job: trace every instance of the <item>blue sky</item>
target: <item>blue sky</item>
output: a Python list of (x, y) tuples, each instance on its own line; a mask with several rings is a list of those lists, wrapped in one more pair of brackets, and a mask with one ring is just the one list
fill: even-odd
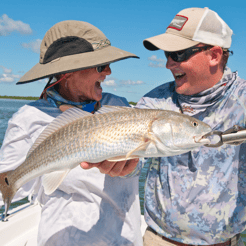
[(0, 2), (0, 95), (33, 96), (39, 96), (45, 84), (44, 80), (21, 85), (15, 85), (19, 78), (39, 61), (39, 45), (47, 30), (56, 23), (65, 20), (80, 20), (88, 22), (101, 29), (110, 41), (112, 45), (136, 54), (141, 59), (128, 59), (111, 64), (112, 73), (102, 85), (104, 91), (126, 97), (128, 101), (137, 102), (146, 92), (161, 84), (173, 80), (172, 74), (165, 67), (165, 61), (163, 51), (152, 52), (145, 49), (142, 43), (145, 38), (164, 33), (166, 28), (177, 13), (184, 8), (195, 7), (208, 7), (218, 13), (234, 32), (231, 49), (235, 54), (229, 58), (229, 67), (234, 71), (238, 70), (239, 76), (246, 79), (245, 58), (245, 44), (246, 40), (245, 17), (246, 2), (239, 0), (230, 1), (228, 5), (225, 0), (207, 1), (184, 1), (178, 0), (174, 1), (158, 0), (129, 0), (85, 1), (73, 0), (67, 1), (61, 0), (57, 1), (47, 0), (38, 1), (32, 0), (19, 1), (15, 0), (9, 0)]

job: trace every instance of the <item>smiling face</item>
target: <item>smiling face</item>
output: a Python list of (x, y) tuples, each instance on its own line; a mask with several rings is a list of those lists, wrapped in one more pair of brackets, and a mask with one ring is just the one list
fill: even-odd
[(71, 101), (78, 102), (82, 102), (87, 100), (91, 100), (100, 101), (102, 97), (102, 90), (101, 83), (105, 80), (106, 76), (111, 74), (111, 70), (108, 64), (105, 69), (100, 73), (97, 72), (96, 68), (91, 68), (74, 72), (68, 74), (67, 78), (62, 80), (59, 85), (59, 94), (64, 98)]
[[(223, 73), (217, 74), (216, 72), (216, 77), (213, 72), (213, 68), (214, 56), (212, 47), (210, 50), (198, 52), (192, 55), (188, 60), (180, 62), (176, 62), (170, 57), (167, 58), (166, 68), (170, 70), (174, 76), (175, 82), (175, 89), (178, 94), (189, 95), (193, 95), (212, 87), (221, 79)], [(198, 47), (202, 47), (204, 45), (199, 43)]]

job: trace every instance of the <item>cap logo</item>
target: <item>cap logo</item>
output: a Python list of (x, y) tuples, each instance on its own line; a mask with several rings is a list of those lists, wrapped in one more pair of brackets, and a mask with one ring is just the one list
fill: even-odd
[(176, 15), (168, 27), (168, 28), (172, 28), (177, 30), (180, 31), (181, 31), (183, 27), (188, 20), (188, 18), (184, 16), (178, 15)]

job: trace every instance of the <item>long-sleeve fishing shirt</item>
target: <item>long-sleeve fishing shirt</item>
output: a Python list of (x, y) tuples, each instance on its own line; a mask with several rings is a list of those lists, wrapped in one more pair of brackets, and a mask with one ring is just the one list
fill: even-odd
[[(158, 233), (166, 237), (182, 243), (198, 245), (214, 244), (223, 242), (246, 229), (246, 143), (238, 146), (226, 145), (216, 148), (210, 148), (203, 146), (185, 154), (170, 157), (145, 159), (142, 164), (150, 165), (145, 186), (145, 192), (144, 213), (147, 224)], [(175, 91), (175, 82), (166, 83), (154, 89), (143, 97), (136, 106), (141, 108), (162, 109), (175, 111), (190, 115), (210, 125), (213, 130), (225, 131), (236, 124), (246, 129), (246, 81), (239, 78), (237, 72), (233, 73), (227, 68), (222, 79), (214, 87), (193, 96), (178, 95)]]
[[(123, 179), (119, 177), (112, 178), (108, 175), (102, 174), (96, 167), (85, 171), (79, 166), (71, 170), (57, 190), (49, 196), (45, 195), (42, 188), (39, 184), (41, 179), (32, 180), (19, 189), (13, 201), (19, 200), (29, 195), (38, 191), (38, 198), (42, 205), (42, 212), (38, 235), (38, 246), (56, 246), (60, 245), (73, 246), (99, 245), (112, 246), (127, 245), (142, 246), (142, 237), (140, 227), (140, 208), (138, 190), (138, 177), (134, 177), (129, 179)], [(62, 113), (56, 106), (57, 102), (51, 96), (48, 101), (42, 99), (31, 103), (19, 109), (9, 121), (8, 126), (0, 153), (0, 172), (12, 170), (21, 164), (25, 159), (27, 153), (37, 138), (47, 125), (56, 117)], [(124, 106), (129, 105), (125, 98), (118, 97), (108, 93), (103, 93), (101, 104)], [(0, 205), (4, 204), (0, 195)]]

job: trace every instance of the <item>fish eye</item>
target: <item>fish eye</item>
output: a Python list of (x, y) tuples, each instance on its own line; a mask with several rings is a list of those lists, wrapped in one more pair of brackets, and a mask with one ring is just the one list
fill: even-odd
[(192, 123), (194, 127), (197, 127), (198, 126), (198, 122), (194, 121)]

